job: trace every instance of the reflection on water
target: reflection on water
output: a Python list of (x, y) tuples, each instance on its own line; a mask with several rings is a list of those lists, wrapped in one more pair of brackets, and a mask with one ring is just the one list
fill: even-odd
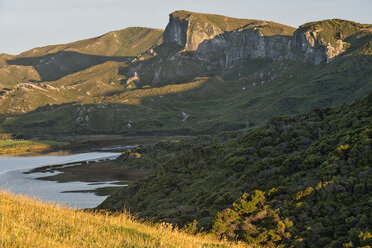
[(76, 208), (90, 208), (95, 207), (104, 200), (107, 196), (98, 196), (93, 193), (63, 193), (61, 192), (89, 190), (110, 186), (118, 186), (110, 182), (100, 182), (95, 184), (83, 182), (74, 182), (60, 183), (52, 181), (36, 180), (36, 178), (53, 175), (55, 175), (59, 172), (32, 173), (28, 174), (23, 173), (31, 169), (43, 166), (64, 164), (85, 161), (94, 161), (110, 159), (115, 159), (122, 153), (104, 152), (89, 152), (91, 153), (71, 154), (49, 154), (46, 156), (5, 156), (0, 157), (0, 189), (9, 190), (14, 193), (26, 194), (32, 197), (36, 197), (44, 201), (51, 201)]

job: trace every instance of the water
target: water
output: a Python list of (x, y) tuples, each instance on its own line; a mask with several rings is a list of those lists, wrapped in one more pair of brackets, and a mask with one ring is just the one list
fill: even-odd
[(51, 165), (72, 164), (70, 163), (85, 161), (94, 161), (110, 159), (115, 159), (122, 153), (112, 152), (88, 152), (79, 154), (67, 155), (40, 155), (31, 157), (29, 156), (0, 156), (0, 189), (9, 190), (14, 193), (27, 195), (31, 197), (35, 197), (43, 201), (49, 201), (79, 209), (95, 207), (105, 200), (107, 196), (98, 196), (93, 193), (74, 193), (64, 191), (70, 191), (93, 190), (99, 188), (110, 186), (115, 186), (113, 181), (107, 182), (92, 183), (84, 182), (67, 182), (61, 183), (52, 181), (38, 180), (36, 178), (54, 175), (60, 172), (43, 172), (24, 174), (34, 168)]

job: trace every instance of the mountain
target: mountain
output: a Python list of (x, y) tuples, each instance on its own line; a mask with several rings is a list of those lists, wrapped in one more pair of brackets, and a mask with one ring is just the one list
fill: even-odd
[(128, 28), (95, 38), (69, 44), (36, 48), (16, 56), (0, 55), (0, 87), (0, 126), (3, 133), (22, 133), (29, 136), (49, 135), (53, 138), (57, 135), (110, 133), (134, 135), (141, 134), (197, 134), (224, 131), (247, 130), (266, 121), (275, 115), (294, 114), (310, 110), (315, 107), (337, 106), (367, 95), (372, 90), (371, 65), (371, 25), (336, 19), (303, 24), (299, 29), (268, 21), (230, 18), (225, 16), (179, 11), (171, 14), (165, 31), (142, 28)]
[[(371, 242), (370, 234), (372, 219), (370, 213), (372, 185), (371, 175), (372, 153), (372, 95), (348, 105), (343, 105), (336, 108), (316, 109), (308, 113), (292, 116), (275, 117), (265, 124), (237, 138), (229, 139), (222, 143), (215, 139), (206, 143), (194, 142), (191, 146), (187, 143), (175, 150), (168, 149), (168, 155), (156, 156), (150, 154), (162, 154), (166, 144), (159, 144), (152, 148), (139, 149), (132, 152), (141, 154), (137, 159), (127, 154), (121, 158), (121, 166), (131, 166), (157, 165), (151, 173), (128, 187), (108, 198), (99, 208), (121, 211), (124, 206), (132, 212), (156, 221), (166, 221), (182, 226), (197, 219), (198, 225), (222, 238), (243, 240), (252, 245), (261, 245), (265, 247), (277, 247), (281, 245), (288, 247), (342, 247), (350, 243), (355, 247), (360, 247)], [(284, 229), (275, 229), (281, 225)]]

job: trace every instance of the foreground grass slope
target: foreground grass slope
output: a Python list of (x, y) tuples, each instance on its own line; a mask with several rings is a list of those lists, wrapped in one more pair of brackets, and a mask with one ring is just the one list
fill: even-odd
[(216, 241), (211, 237), (189, 235), (166, 224), (152, 225), (149, 223), (142, 223), (126, 213), (112, 216), (104, 213), (94, 213), (74, 210), (43, 203), (20, 196), (13, 195), (6, 192), (0, 192), (0, 247), (93, 247), (247, 247), (243, 245), (237, 245), (230, 243)]

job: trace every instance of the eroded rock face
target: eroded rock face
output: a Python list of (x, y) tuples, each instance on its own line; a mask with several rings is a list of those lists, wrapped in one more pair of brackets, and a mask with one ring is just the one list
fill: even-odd
[(315, 64), (319, 64), (323, 62), (329, 62), (335, 58), (338, 55), (345, 51), (344, 44), (342, 40), (337, 40), (336, 45), (332, 46), (331, 44), (325, 42), (323, 39), (319, 38), (318, 34), (322, 30), (309, 32), (305, 32), (300, 29), (295, 31), (293, 38), (293, 50), (298, 52), (297, 59), (303, 60), (305, 62), (310, 62)]
[(164, 32), (163, 37), (163, 43), (176, 43), (182, 46), (186, 46), (187, 36), (187, 32), (189, 25), (189, 20), (187, 19), (179, 19), (174, 17), (172, 13), (169, 16), (169, 22)]
[(334, 58), (340, 54), (345, 51), (344, 44), (345, 43), (341, 40), (337, 40), (336, 43), (336, 44), (333, 48), (329, 43), (326, 48), (326, 52), (327, 62), (329, 62), (334, 59)]
[(325, 50), (324, 45), (322, 40), (318, 40), (317, 38), (317, 34), (314, 32), (304, 32), (297, 30), (296, 30), (293, 37), (293, 46), (294, 50), (298, 52), (298, 54), (297, 58), (304, 61), (309, 62), (316, 64), (318, 64), (326, 60), (325, 54)]
[(264, 37), (259, 29), (253, 28), (241, 31), (239, 30), (224, 33), (213, 38), (214, 39), (206, 40), (200, 44), (197, 51), (207, 57), (210, 57), (217, 54), (225, 56), (225, 67), (228, 67), (234, 64), (241, 59), (249, 57), (253, 59), (258, 58), (266, 58), (277, 59), (280, 57), (286, 57), (290, 53), (289, 44), (292, 38), (288, 36), (276, 36)]
[(318, 64), (330, 61), (340, 54), (345, 51), (343, 41), (339, 40), (332, 45), (319, 38), (319, 33), (323, 30), (307, 31), (301, 28), (297, 29), (292, 36), (282, 35), (275, 35), (267, 36), (263, 35), (261, 27), (259, 26), (248, 28), (242, 27), (232, 31), (226, 32), (210, 23), (203, 23), (199, 21), (191, 14), (183, 18), (175, 17), (172, 12), (163, 38), (165, 44), (173, 42), (185, 47), (183, 51), (195, 51), (199, 54), (201, 58), (207, 59), (211, 62), (222, 58), (224, 66), (228, 67), (236, 63), (238, 60), (249, 57), (253, 59), (258, 58), (265, 58), (276, 59), (280, 58), (293, 59)]
[(182, 19), (175, 17), (172, 12), (169, 16), (169, 22), (167, 26), (163, 35), (163, 43), (176, 43), (184, 47), (184, 51), (196, 51), (201, 43), (206, 40), (211, 39), (222, 32), (219, 28), (209, 24), (210, 23), (201, 23), (197, 22), (191, 13), (187, 18)]

